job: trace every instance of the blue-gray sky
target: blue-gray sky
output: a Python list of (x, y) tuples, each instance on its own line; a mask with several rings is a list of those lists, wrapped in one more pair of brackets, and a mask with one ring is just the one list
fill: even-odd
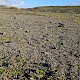
[(6, 5), (10, 6), (23, 7), (28, 8), (40, 6), (67, 6), (76, 5), (80, 6), (80, 0), (0, 0), (0, 5)]

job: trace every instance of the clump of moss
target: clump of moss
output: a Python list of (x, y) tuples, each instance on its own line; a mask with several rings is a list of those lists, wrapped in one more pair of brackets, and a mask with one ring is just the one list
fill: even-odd
[(0, 68), (0, 75), (2, 75), (5, 70), (4, 68)]
[(42, 70), (38, 70), (39, 74), (44, 75), (44, 71)]
[(18, 77), (19, 79), (19, 75), (20, 77), (23, 73), (23, 71), (21, 70), (16, 70), (12, 72), (12, 77), (17, 79)]

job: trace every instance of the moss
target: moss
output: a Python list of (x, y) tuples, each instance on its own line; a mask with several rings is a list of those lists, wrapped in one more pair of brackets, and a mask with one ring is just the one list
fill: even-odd
[(6, 37), (2, 37), (1, 39), (0, 37), (0, 41), (11, 41), (12, 39), (13, 38)]
[(24, 72), (21, 70), (15, 70), (17, 71), (13, 71), (12, 74), (13, 76), (20, 75)]
[(58, 71), (59, 68), (56, 66), (57, 67), (53, 67), (52, 70), (53, 71)]
[(60, 76), (59, 80), (65, 80), (65, 78), (61, 77)]
[(40, 73), (38, 74), (44, 75), (44, 71), (42, 70), (37, 71)]
[(0, 68), (0, 75), (4, 73), (3, 72), (6, 70), (4, 68)]
[(30, 80), (34, 80), (35, 79), (31, 77)]
[(35, 77), (38, 79), (38, 80), (43, 77), (43, 75), (39, 75)]

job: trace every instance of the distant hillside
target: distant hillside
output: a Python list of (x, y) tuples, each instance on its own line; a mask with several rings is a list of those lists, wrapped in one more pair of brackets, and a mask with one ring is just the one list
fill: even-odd
[(11, 6), (12, 7), (4, 5), (0, 5), (0, 9), (19, 9), (19, 8)]
[(75, 14), (73, 13), (80, 14), (80, 6), (44, 6), (40, 7), (28, 8), (22, 8), (12, 7), (1, 5), (0, 4), (0, 9), (3, 10), (19, 10), (17, 9), (21, 10), (34, 11), (42, 12), (46, 12), (59, 13), (72, 13)]
[(60, 13), (75, 13), (80, 14), (80, 6), (45, 6), (41, 7), (29, 8), (26, 10), (38, 11), (43, 12), (47, 12)]

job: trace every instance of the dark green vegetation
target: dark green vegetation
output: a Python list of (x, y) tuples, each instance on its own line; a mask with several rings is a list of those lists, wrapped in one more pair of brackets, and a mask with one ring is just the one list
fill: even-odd
[[(60, 11), (60, 9), (64, 8), (67, 9), (66, 11), (68, 11), (69, 8), (70, 10), (70, 12), (69, 13), (65, 13), (51, 12), (51, 10), (51, 9), (55, 7), (48, 7), (44, 10), (50, 10), (50, 11), (41, 11), (46, 7), (39, 8), (36, 10), (34, 10), (38, 8), (30, 9), (20, 9), (13, 7), (7, 7), (2, 6), (0, 9), (0, 80), (80, 80), (80, 15), (78, 11), (77, 13), (77, 9), (79, 12), (79, 7), (68, 7), (68, 9), (64, 7), (56, 7), (56, 9)], [(73, 12), (74, 8), (76, 10)], [(72, 12), (73, 14), (70, 13)]]

